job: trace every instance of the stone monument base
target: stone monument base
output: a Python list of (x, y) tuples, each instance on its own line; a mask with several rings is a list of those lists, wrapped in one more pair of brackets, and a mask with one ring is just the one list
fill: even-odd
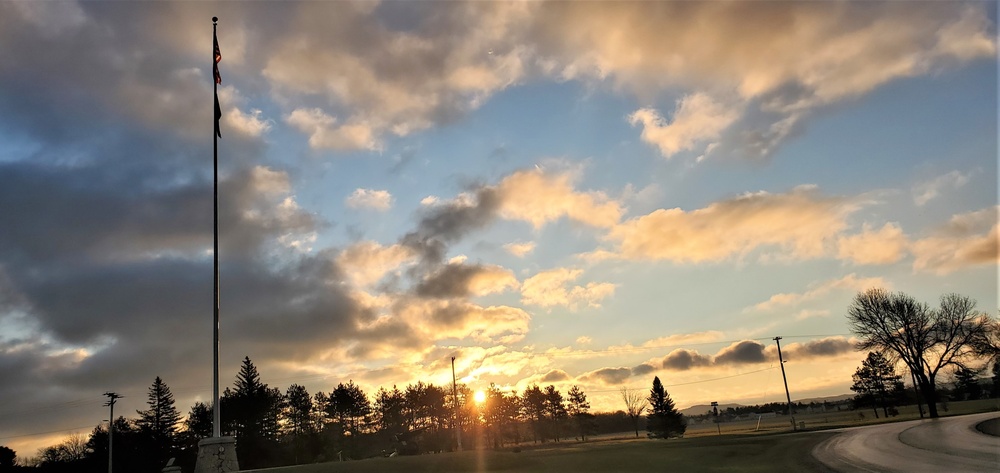
[(239, 469), (235, 447), (236, 441), (234, 437), (213, 437), (200, 440), (198, 444), (198, 453), (194, 473), (219, 473), (238, 472)]

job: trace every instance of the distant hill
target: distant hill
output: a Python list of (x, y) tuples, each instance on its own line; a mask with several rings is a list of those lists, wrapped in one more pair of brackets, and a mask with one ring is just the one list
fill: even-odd
[(827, 402), (837, 402), (852, 399), (856, 396), (852, 394), (843, 394), (841, 395), (831, 396), (812, 398), (795, 400), (796, 403), (808, 404), (812, 402), (818, 403)]
[[(793, 401), (799, 403), (808, 404), (813, 402), (817, 403), (830, 402), (837, 402), (851, 399), (855, 396), (852, 394), (843, 394), (841, 395), (800, 399)], [(680, 410), (683, 415), (690, 416), (702, 415), (711, 410), (713, 406), (700, 404)], [(730, 407), (734, 408), (745, 407), (745, 405), (734, 403), (730, 404), (721, 404), (718, 406), (720, 412)]]
[[(712, 410), (712, 405), (695, 405), (679, 411), (686, 416), (691, 416), (702, 415), (707, 412)], [(719, 404), (718, 408), (720, 412), (724, 411), (728, 408), (732, 407), (733, 408), (743, 407), (745, 405), (735, 404)]]

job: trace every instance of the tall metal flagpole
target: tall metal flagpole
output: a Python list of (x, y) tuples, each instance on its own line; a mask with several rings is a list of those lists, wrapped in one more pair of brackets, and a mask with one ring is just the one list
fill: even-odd
[[(221, 424), (219, 390), (219, 342), (220, 308), (219, 246), (218, 173), (218, 116), (213, 128), (214, 182), (214, 248), (213, 252), (214, 260), (214, 307), (213, 340), (213, 437), (217, 438), (221, 437)], [(219, 56), (217, 36), (217, 17), (213, 17), (213, 71), (217, 71)], [(215, 106), (218, 110), (218, 75), (213, 72), (213, 85), (215, 96)]]
[(230, 436), (222, 437), (221, 432), (220, 399), (219, 392), (219, 342), (220, 320), (219, 223), (218, 162), (218, 140), (221, 136), (220, 127), (221, 111), (218, 98), (218, 86), (221, 82), (218, 64), (222, 59), (217, 36), (217, 17), (212, 17), (213, 25), (213, 66), (214, 118), (213, 157), (213, 189), (214, 219), (213, 228), (214, 244), (213, 248), (214, 268), (214, 312), (213, 347), (213, 436), (199, 441), (194, 473), (227, 473), (240, 471), (235, 448), (236, 439)]

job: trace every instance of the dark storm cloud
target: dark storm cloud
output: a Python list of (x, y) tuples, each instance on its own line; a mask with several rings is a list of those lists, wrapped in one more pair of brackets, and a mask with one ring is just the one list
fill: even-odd
[(768, 359), (765, 355), (765, 346), (757, 341), (745, 340), (733, 344), (719, 351), (714, 358), (714, 364), (719, 365), (742, 364), (761, 363), (768, 361)]
[(447, 245), (456, 241), (472, 231), (483, 228), (496, 218), (502, 198), (494, 188), (482, 187), (475, 191), (472, 202), (459, 201), (449, 202), (435, 206), (426, 211), (419, 221), (416, 230), (404, 236), (400, 243), (420, 253), (422, 264), (434, 266), (440, 263), (447, 251)]
[(0, 248), (3, 252), (0, 258), (40, 263), (70, 259), (102, 259), (114, 254), (168, 247), (185, 252), (210, 243), (211, 213), (211, 188), (188, 186), (147, 193), (113, 177), (109, 178), (97, 167), (69, 168), (14, 162), (0, 165)]
[(696, 367), (709, 366), (712, 361), (710, 357), (702, 355), (694, 351), (683, 349), (678, 349), (673, 351), (663, 358), (661, 362), (662, 368), (678, 371), (688, 370)]
[(632, 374), (632, 370), (624, 367), (618, 367), (614, 368), (603, 368), (589, 372), (578, 377), (582, 382), (599, 382), (608, 385), (615, 385), (620, 384), (629, 378)]
[(793, 344), (789, 346), (784, 354), (785, 359), (790, 359), (797, 358), (801, 359), (821, 357), (829, 357), (836, 356), (847, 353), (851, 353), (855, 351), (855, 345), (850, 341), (843, 337), (831, 337), (818, 340), (811, 341), (801, 344)]
[(538, 382), (543, 383), (552, 383), (564, 381), (571, 379), (571, 376), (563, 370), (553, 369), (546, 373), (540, 378), (539, 377)]
[(651, 373), (657, 370), (658, 368), (648, 363), (643, 363), (632, 368), (632, 376), (643, 376), (647, 374)]
[(416, 285), (415, 291), (418, 296), (430, 298), (443, 298), (466, 297), (470, 295), (470, 283), (475, 276), (490, 270), (481, 265), (470, 265), (453, 263), (444, 265)]

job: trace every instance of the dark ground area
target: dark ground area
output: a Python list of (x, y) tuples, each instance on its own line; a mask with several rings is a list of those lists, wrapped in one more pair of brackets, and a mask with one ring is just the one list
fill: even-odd
[(809, 433), (742, 436), (705, 437), (690, 439), (650, 440), (646, 439), (554, 444), (537, 447), (529, 447), (520, 452), (483, 450), (408, 457), (383, 458), (339, 463), (330, 463), (260, 470), (276, 473), (397, 472), (413, 473), (430, 472), (642, 472), (682, 471), (687, 472), (754, 472), (799, 471), (824, 472), (830, 471), (812, 457), (811, 452), (815, 445), (830, 437), (832, 433), (815, 432)]

